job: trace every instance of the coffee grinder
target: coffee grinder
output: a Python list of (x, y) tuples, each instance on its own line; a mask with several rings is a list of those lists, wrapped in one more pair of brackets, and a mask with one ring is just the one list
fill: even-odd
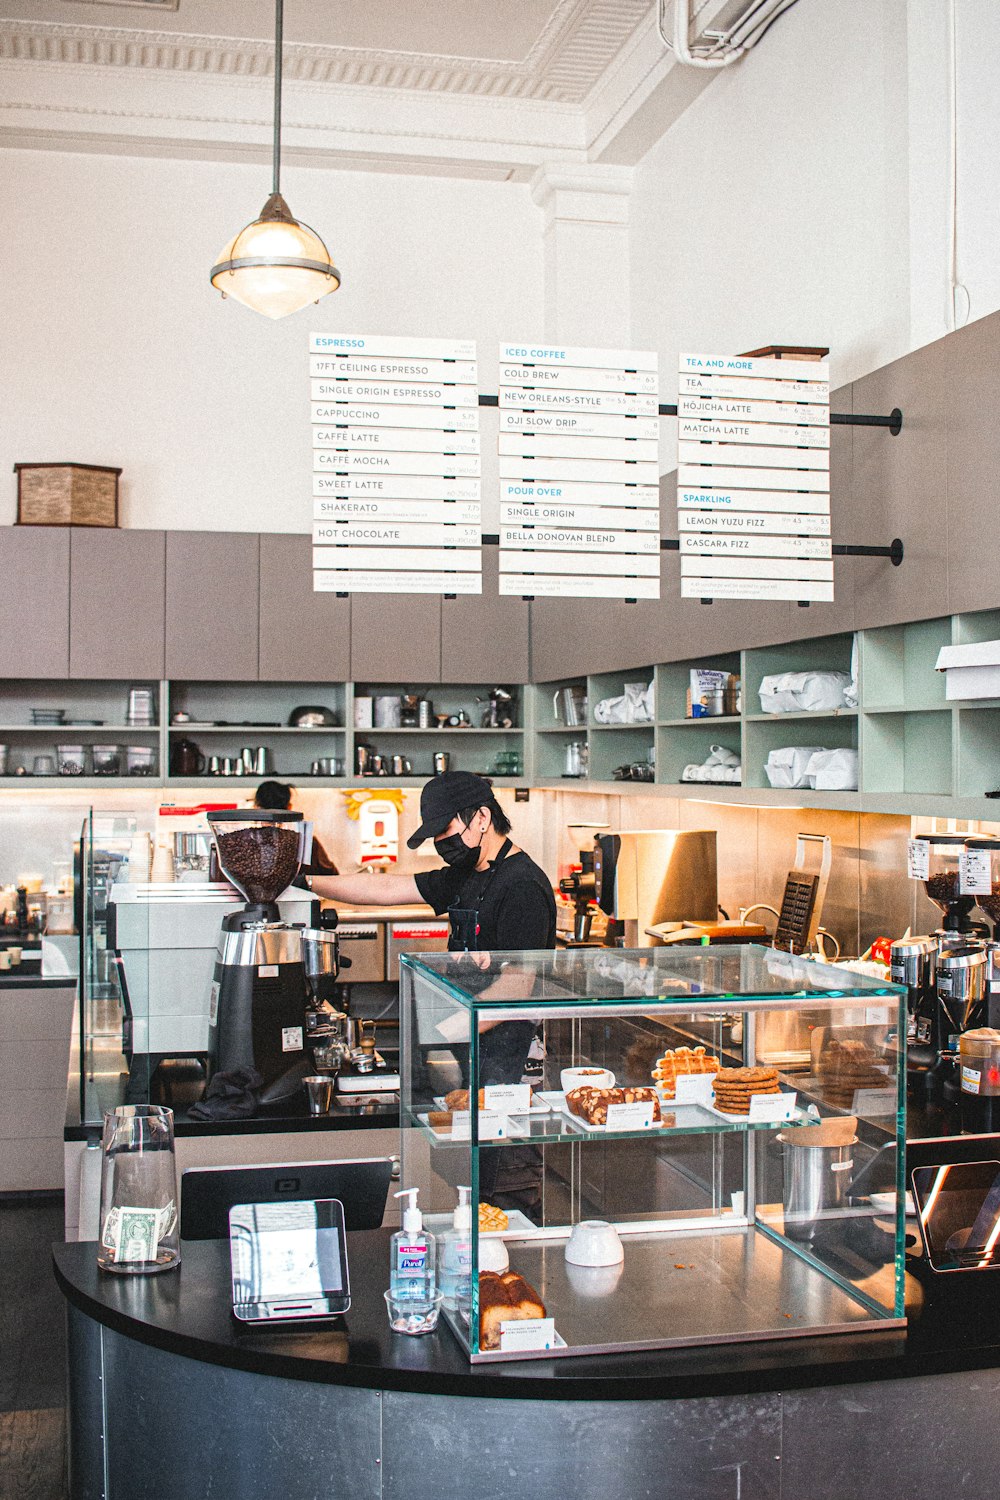
[(303, 952), (303, 928), (282, 921), (276, 899), (298, 875), (310, 829), (299, 812), (244, 809), (211, 811), (207, 814), (223, 875), (243, 896), (247, 905), (223, 919), (214, 974), (210, 1008), (209, 1059), (212, 1073), (254, 1068), (263, 1077), (262, 1103), (273, 1102), (299, 1090), (303, 1064), (310, 1070), (305, 1041), (306, 976)]
[(970, 915), (976, 903), (976, 896), (962, 891), (961, 863), (965, 850), (965, 836), (953, 834), (918, 834), (913, 841), (914, 846), (926, 846), (926, 874), (923, 885), (929, 898), (943, 913), (942, 927), (939, 931), (943, 934), (974, 934), (988, 936), (985, 925), (972, 920)]

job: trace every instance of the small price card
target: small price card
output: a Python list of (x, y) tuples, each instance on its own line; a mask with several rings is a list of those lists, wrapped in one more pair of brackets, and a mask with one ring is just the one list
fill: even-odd
[(609, 1132), (613, 1131), (647, 1129), (653, 1126), (653, 1101), (633, 1103), (612, 1104), (608, 1107), (606, 1127)]
[(991, 860), (989, 851), (977, 849), (966, 849), (959, 857), (960, 881), (960, 893), (973, 895), (992, 894)]
[(678, 1105), (685, 1104), (712, 1104), (713, 1094), (714, 1074), (709, 1074), (676, 1075), (675, 1084), (675, 1101)]
[(781, 1121), (791, 1119), (794, 1114), (797, 1098), (797, 1092), (751, 1095), (749, 1105), (748, 1117), (750, 1121)]
[(929, 876), (929, 846), (926, 841), (910, 839), (907, 846), (907, 865), (909, 878), (916, 880), (927, 880)]
[(882, 1089), (859, 1089), (854, 1092), (852, 1107), (852, 1113), (865, 1117), (893, 1115), (897, 1106), (896, 1090), (887, 1087)]
[(485, 1086), (484, 1099), (486, 1110), (507, 1114), (528, 1114), (531, 1106), (531, 1084)]
[[(478, 1114), (479, 1140), (507, 1138), (508, 1133), (508, 1115), (491, 1110), (483, 1109)], [(467, 1110), (453, 1112), (452, 1118), (452, 1140), (471, 1139), (471, 1112)]]
[(547, 1317), (513, 1321), (501, 1324), (500, 1343), (501, 1352), (512, 1352), (551, 1349), (555, 1346), (556, 1338), (553, 1318)]

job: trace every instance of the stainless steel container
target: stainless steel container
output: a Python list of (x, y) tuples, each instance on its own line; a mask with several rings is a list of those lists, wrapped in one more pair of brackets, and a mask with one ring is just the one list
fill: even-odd
[(933, 987), (935, 982), (939, 947), (938, 938), (931, 936), (915, 936), (893, 941), (890, 950), (891, 976), (892, 982), (904, 985), (911, 991), (922, 991)]
[(961, 1032), (984, 1023), (988, 954), (985, 946), (967, 945), (940, 953), (938, 958), (936, 984), (938, 1000), (948, 1024), (945, 1028), (947, 1051), (957, 1051)]
[(785, 1232), (791, 1239), (814, 1240), (826, 1223), (833, 1228), (846, 1205), (856, 1137), (845, 1145), (798, 1145), (793, 1136), (779, 1135), (783, 1153), (783, 1199)]
[(175, 876), (198, 871), (203, 874), (203, 878), (207, 880), (211, 857), (213, 842), (211, 834), (206, 832), (175, 832), (173, 836), (173, 853)]

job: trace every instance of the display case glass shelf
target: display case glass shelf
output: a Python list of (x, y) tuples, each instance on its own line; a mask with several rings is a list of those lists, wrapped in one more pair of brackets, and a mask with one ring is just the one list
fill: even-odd
[(905, 996), (900, 987), (748, 944), (697, 950), (657, 949), (404, 956), (401, 967), (403, 1187), (416, 1188), (431, 1230), (448, 1230), (459, 1185), (470, 1185), (474, 1207), (466, 1254), (467, 1277), (448, 1282), (447, 1322), (473, 1362), (886, 1328), (903, 1321), (904, 1210)]

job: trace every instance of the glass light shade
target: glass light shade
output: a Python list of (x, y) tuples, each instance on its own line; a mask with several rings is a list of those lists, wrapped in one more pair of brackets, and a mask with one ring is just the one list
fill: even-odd
[(211, 273), (212, 284), (225, 295), (273, 319), (281, 318), (319, 300), (340, 287), (340, 277), (321, 238), (310, 229), (290, 217), (286, 218), (260, 218), (244, 228), (226, 245)]

